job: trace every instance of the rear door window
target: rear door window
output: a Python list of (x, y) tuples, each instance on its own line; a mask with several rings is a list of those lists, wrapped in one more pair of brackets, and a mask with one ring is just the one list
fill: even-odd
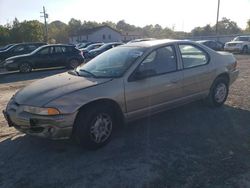
[(62, 54), (63, 52), (62, 48), (60, 46), (56, 46), (55, 48), (54, 46), (54, 53), (57, 54)]
[(186, 44), (180, 44), (179, 47), (181, 54), (183, 66), (184, 69), (195, 67), (207, 64), (208, 62), (208, 57), (207, 53), (203, 51), (203, 50), (198, 47), (194, 46), (196, 45)]

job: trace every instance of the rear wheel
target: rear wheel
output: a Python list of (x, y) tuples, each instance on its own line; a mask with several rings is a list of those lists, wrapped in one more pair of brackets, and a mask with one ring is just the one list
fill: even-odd
[(74, 126), (73, 135), (78, 142), (83, 146), (86, 148), (91, 149), (96, 149), (101, 147), (105, 145), (110, 141), (111, 135), (112, 135), (115, 122), (115, 117), (114, 119), (113, 114), (112, 109), (111, 109), (107, 107), (98, 106), (98, 108), (91, 107), (90, 109), (85, 110), (81, 110), (78, 114), (76, 118), (75, 124)]
[(218, 77), (214, 82), (210, 90), (209, 97), (208, 95), (207, 101), (210, 106), (219, 107), (223, 105), (227, 98), (229, 90), (228, 81), (229, 80), (224, 77)]
[(76, 66), (80, 66), (78, 65), (80, 64), (78, 60), (74, 59), (73, 59), (69, 61), (69, 67), (70, 69), (74, 69), (78, 67)]
[(19, 67), (19, 71), (23, 73), (31, 72), (32, 71), (32, 67), (27, 63), (21, 63)]

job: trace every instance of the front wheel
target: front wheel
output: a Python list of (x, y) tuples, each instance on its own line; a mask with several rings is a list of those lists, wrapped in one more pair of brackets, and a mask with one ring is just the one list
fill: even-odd
[(110, 140), (111, 136), (113, 132), (113, 128), (115, 123), (115, 119), (113, 116), (112, 110), (106, 107), (101, 107), (101, 106), (97, 108), (92, 108), (85, 110), (81, 110), (78, 114), (76, 118), (75, 124), (74, 126), (73, 135), (80, 144), (85, 147), (89, 149), (96, 149), (101, 147), (107, 144)]
[(223, 105), (227, 98), (229, 90), (228, 81), (228, 80), (222, 77), (220, 77), (216, 79), (212, 86), (210, 90), (209, 97), (208, 95), (207, 101), (210, 106), (219, 107)]
[(19, 71), (23, 73), (27, 73), (32, 71), (32, 66), (31, 68), (30, 64), (26, 63), (21, 63), (19, 67)]

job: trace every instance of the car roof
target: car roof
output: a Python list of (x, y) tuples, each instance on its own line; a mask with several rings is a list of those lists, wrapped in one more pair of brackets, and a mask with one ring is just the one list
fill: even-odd
[(50, 47), (53, 46), (51, 47), (55, 46), (59, 46), (72, 47), (76, 47), (74, 45), (66, 44), (48, 44), (41, 47)]
[(129, 43), (122, 45), (125, 47), (150, 47), (157, 46), (165, 44), (170, 44), (170, 43), (183, 41), (184, 42), (190, 42), (190, 43), (192, 42), (188, 40), (184, 40), (170, 39), (156, 39), (158, 40), (143, 41), (139, 42)]

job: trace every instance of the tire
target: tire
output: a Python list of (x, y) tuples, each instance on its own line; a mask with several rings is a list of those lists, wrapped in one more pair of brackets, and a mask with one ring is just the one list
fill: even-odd
[(98, 149), (99, 148), (105, 145), (110, 141), (113, 131), (115, 122), (115, 118), (114, 118), (112, 109), (109, 108), (104, 106), (93, 106), (89, 108), (91, 109), (80, 110), (76, 118), (73, 129), (73, 137), (79, 144), (85, 148), (92, 150)]
[(228, 79), (224, 77), (218, 77), (214, 82), (210, 90), (209, 96), (207, 98), (207, 102), (209, 106), (215, 107), (219, 107), (223, 105), (227, 98), (229, 90)]
[(244, 54), (247, 54), (248, 52), (248, 47), (246, 46), (244, 46), (242, 50), (243, 55)]
[(21, 63), (19, 66), (19, 71), (23, 73), (27, 73), (32, 71), (32, 67), (27, 63)]
[(79, 67), (79, 63), (80, 64), (78, 60), (74, 59), (71, 59), (69, 62), (69, 66), (67, 66), (71, 69), (75, 69), (78, 65)]

